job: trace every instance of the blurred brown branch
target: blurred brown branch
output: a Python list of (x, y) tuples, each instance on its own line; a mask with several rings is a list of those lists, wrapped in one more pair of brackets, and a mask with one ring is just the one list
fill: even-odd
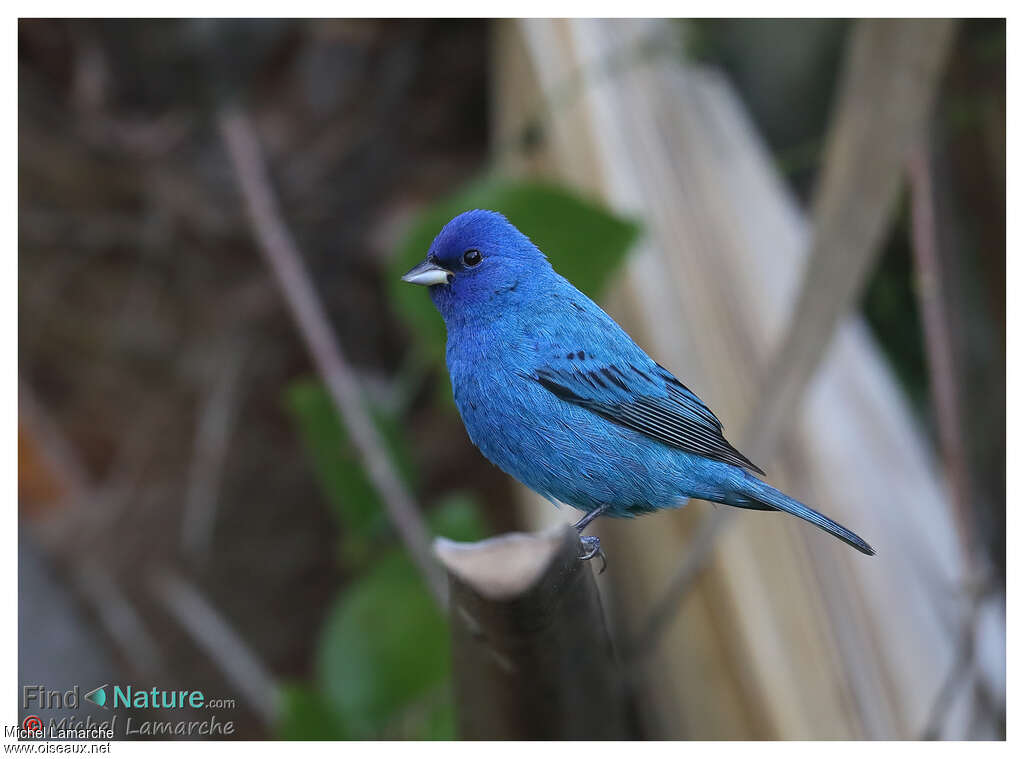
[[(71, 443), (25, 381), (19, 379), (19, 469), (19, 500), (24, 508), (42, 508), (46, 511), (31, 518), (34, 535), (52, 556), (84, 555), (88, 557), (77, 561), (71, 578), (84, 601), (92, 607), (104, 631), (119, 645), (137, 674), (151, 677), (160, 673), (164, 663), (162, 653), (143, 615), (127, 595), (114, 574), (90, 553), (97, 533), (122, 503), (114, 484), (96, 485)], [(25, 487), (41, 478), (46, 486)]]
[(183, 552), (195, 561), (206, 561), (212, 543), (225, 460), (229, 450), (229, 439), (242, 395), (242, 370), (247, 350), (245, 343), (237, 343), (226, 347), (222, 366), (212, 380), (198, 418), (182, 521), (181, 540)]
[(945, 307), (942, 264), (937, 247), (932, 176), (926, 140), (922, 140), (908, 157), (907, 167), (912, 213), (912, 251), (917, 272), (917, 291), (928, 363), (930, 392), (937, 423), (941, 450), (952, 498), (958, 530), (965, 556), (972, 559), (977, 554), (967, 461), (950, 330), (950, 317)]
[(131, 663), (134, 671), (145, 677), (155, 678), (167, 672), (164, 653), (137, 605), (129, 598), (113, 573), (94, 558), (89, 558), (79, 564), (72, 576), (76, 587), (94, 608), (103, 627), (112, 640), (116, 641)]
[(318, 370), (340, 414), (370, 480), (380, 495), (391, 521), (439, 604), (447, 605), (447, 587), (444, 574), (431, 553), (430, 535), (417, 506), (400, 478), (365, 407), (356, 378), (341, 352), (297, 247), (282, 220), (269, 181), (258, 141), (246, 115), (236, 108), (225, 108), (219, 115), (219, 125), (248, 213), (254, 235), (279, 285)]
[(977, 681), (976, 660), (978, 615), (983, 600), (981, 592), (977, 592), (972, 595), (970, 608), (961, 624), (956, 651), (948, 673), (932, 704), (922, 735), (922, 740), (937, 740), (941, 738), (945, 721), (958, 693), (964, 691), (973, 695), (978, 689), (974, 687)]
[[(923, 733), (924, 740), (935, 740), (941, 737), (944, 720), (958, 692), (976, 693), (976, 639), (980, 609), (992, 587), (991, 567), (986, 565), (977, 539), (971, 481), (961, 409), (961, 395), (957, 383), (950, 315), (946, 307), (943, 265), (937, 242), (933, 177), (927, 138), (923, 138), (908, 157), (906, 168), (911, 200), (912, 250), (918, 281), (917, 292), (928, 364), (930, 393), (938, 429), (939, 443), (950, 492), (956, 526), (973, 585), (965, 589), (969, 596), (969, 608), (963, 615), (956, 655), (941, 689), (937, 694)], [(983, 697), (974, 707), (985, 705)]]
[(281, 712), (275, 680), (262, 661), (231, 626), (220, 611), (212, 605), (192, 583), (169, 569), (153, 574), (151, 585), (154, 596), (190, 635), (198, 646), (220, 670), (268, 725), (275, 724)]

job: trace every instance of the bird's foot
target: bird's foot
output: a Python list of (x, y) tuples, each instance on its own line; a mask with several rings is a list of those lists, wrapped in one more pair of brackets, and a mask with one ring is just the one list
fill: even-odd
[(596, 536), (581, 535), (580, 540), (581, 550), (580, 559), (586, 561), (598, 557), (601, 559), (602, 564), (598, 574), (602, 574), (605, 570), (607, 565), (606, 557), (600, 545), (600, 538)]

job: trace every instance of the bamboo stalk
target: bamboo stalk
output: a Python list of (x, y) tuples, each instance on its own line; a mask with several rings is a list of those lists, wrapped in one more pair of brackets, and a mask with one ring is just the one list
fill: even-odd
[(941, 19), (862, 20), (855, 27), (838, 105), (830, 129), (823, 170), (812, 213), (814, 231), (806, 272), (787, 330), (766, 377), (762, 403), (745, 437), (752, 456), (765, 455), (792, 413), (842, 318), (854, 303), (882, 248), (882, 239), (896, 204), (907, 157), (924, 133), (952, 41), (955, 22)]
[[(755, 461), (768, 459), (791, 419), (813, 374), (821, 362), (839, 322), (859, 294), (882, 247), (881, 240), (895, 206), (905, 159), (925, 129), (952, 37), (953, 21), (867, 21), (859, 22), (852, 41), (843, 90), (831, 130), (824, 171), (815, 206), (814, 233), (808, 267), (783, 342), (766, 375), (761, 399), (743, 436), (741, 448)], [(682, 599), (699, 572), (679, 572), (657, 609), (663, 609), (668, 598)], [(659, 618), (652, 616), (643, 637), (653, 643)], [(705, 518), (709, 524), (736, 517), (736, 511), (723, 516), (715, 513)], [(704, 563), (711, 553), (702, 542), (693, 548)], [(696, 561), (687, 555), (681, 566), (690, 566)]]

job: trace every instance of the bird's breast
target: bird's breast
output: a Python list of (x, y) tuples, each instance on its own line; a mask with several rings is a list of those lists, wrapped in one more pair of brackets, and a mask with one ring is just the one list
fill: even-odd
[(529, 347), (523, 345), (524, 338), (491, 334), (465, 335), (453, 345), (450, 339), (447, 354), (447, 361), (455, 402), (473, 442), (483, 449), (488, 443), (488, 437), (499, 434), (502, 427), (532, 424), (531, 411), (533, 405), (529, 401), (533, 383), (528, 379)]

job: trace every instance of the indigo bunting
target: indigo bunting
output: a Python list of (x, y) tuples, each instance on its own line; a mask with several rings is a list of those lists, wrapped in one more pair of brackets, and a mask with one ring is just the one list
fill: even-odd
[(746, 509), (786, 512), (812, 523), (867, 555), (875, 551), (855, 533), (758, 479), (751, 472), (764, 473), (724, 439), (721, 422), (701, 400), (666, 369), (649, 357), (606, 312), (553, 269), (545, 255), (500, 213), (476, 209), (455, 217), (437, 234), (424, 261), (402, 276), (405, 282), (426, 286), (447, 328), (446, 358), (455, 401), (471, 440), (493, 464), (554, 503), (562, 502), (584, 512), (577, 525), (585, 560), (601, 553), (597, 536), (582, 536), (583, 529), (597, 516), (628, 517), (682, 505), (691, 497)]

